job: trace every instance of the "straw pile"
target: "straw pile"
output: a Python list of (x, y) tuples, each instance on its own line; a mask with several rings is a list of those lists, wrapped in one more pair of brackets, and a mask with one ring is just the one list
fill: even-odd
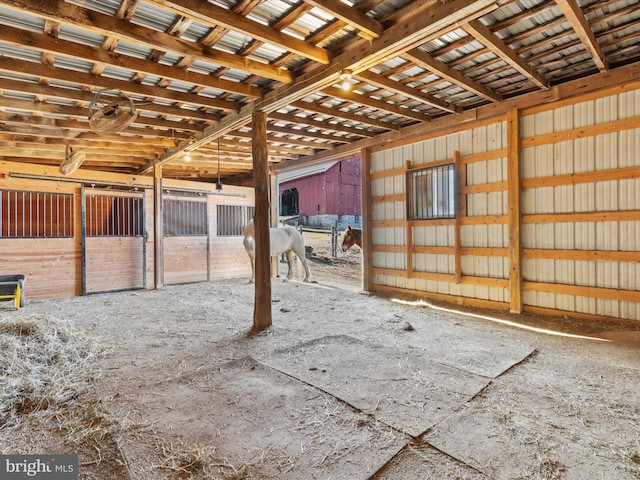
[(88, 378), (95, 375), (91, 368), (96, 362), (99, 351), (97, 343), (78, 332), (74, 331), (69, 323), (49, 316), (37, 315), (24, 319), (14, 319), (0, 318), (0, 428), (16, 427), (25, 415), (45, 410), (70, 402), (85, 388)]

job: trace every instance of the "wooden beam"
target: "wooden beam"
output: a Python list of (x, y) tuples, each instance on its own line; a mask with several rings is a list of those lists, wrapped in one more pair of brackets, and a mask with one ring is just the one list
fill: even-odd
[[(253, 112), (257, 110), (272, 112), (290, 105), (310, 94), (334, 84), (344, 69), (349, 69), (356, 73), (373, 67), (381, 62), (400, 54), (404, 50), (415, 47), (437, 36), (441, 30), (451, 27), (462, 21), (487, 13), (487, 9), (497, 8), (494, 0), (476, 0), (470, 4), (463, 0), (454, 0), (442, 5), (427, 9), (424, 15), (411, 21), (393, 26), (386, 30), (381, 37), (371, 42), (358, 43), (335, 59), (328, 65), (322, 65), (298, 77), (293, 84), (282, 86), (268, 93), (264, 97), (245, 106), (237, 113), (227, 115), (218, 125), (209, 127), (197, 138), (197, 142), (203, 142), (247, 124)], [(136, 173), (143, 174), (158, 163), (166, 163), (178, 155), (181, 147), (169, 151), (163, 156), (147, 163)], [(420, 120), (427, 120), (426, 116)]]
[(252, 144), (255, 199), (255, 214), (254, 218), (255, 236), (255, 292), (253, 322), (253, 332), (257, 333), (272, 325), (271, 292), (270, 246), (269, 221), (270, 216), (269, 207), (269, 185), (268, 152), (266, 133), (267, 119), (267, 113), (260, 111), (255, 111), (252, 115), (253, 120), (252, 124), (253, 140)]
[(362, 71), (355, 76), (379, 87), (405, 96), (418, 102), (426, 104), (447, 112), (453, 113), (457, 112), (454, 106), (429, 94), (423, 93), (418, 88), (412, 88), (400, 82), (391, 79), (383, 75), (377, 74), (370, 71)]
[(328, 52), (324, 49), (301, 40), (259, 23), (231, 10), (223, 8), (209, 2), (186, 0), (147, 0), (149, 3), (159, 5), (179, 15), (194, 19), (206, 25), (215, 26), (222, 26), (263, 42), (275, 45), (322, 64), (328, 64), (330, 60)]
[(305, 2), (325, 11), (358, 31), (360, 35), (369, 40), (381, 37), (383, 27), (381, 23), (358, 10), (338, 0), (305, 0)]
[(153, 75), (166, 79), (190, 83), (200, 87), (205, 87), (252, 97), (261, 97), (260, 88), (239, 82), (228, 80), (186, 69), (162, 64), (152, 61), (84, 45), (38, 33), (26, 31), (12, 26), (4, 25), (0, 31), (0, 40), (9, 44), (40, 50), (44, 52), (87, 61), (96, 61), (136, 73), (147, 75)]
[[(178, 38), (170, 34), (145, 28), (123, 19), (113, 17), (69, 3), (63, 0), (48, 0), (44, 2), (37, 0), (0, 0), (0, 4), (7, 8), (21, 12), (25, 10), (34, 15), (102, 35), (119, 40), (123, 40), (164, 52), (171, 52), (186, 56), (191, 56), (206, 62), (213, 62), (228, 68), (235, 68), (278, 81), (289, 82), (293, 80), (292, 74), (285, 69), (276, 67), (238, 55), (231, 54), (217, 49), (205, 48), (198, 44)], [(263, 26), (252, 21), (257, 28)]]
[(516, 70), (539, 87), (546, 89), (548, 88), (546, 79), (536, 71), (502, 40), (499, 38), (487, 27), (478, 20), (471, 20), (462, 26), (468, 33), (472, 35), (481, 43), (487, 47), (495, 54), (501, 58)]
[(332, 97), (343, 100), (359, 104), (379, 110), (388, 112), (392, 114), (403, 116), (421, 122), (428, 122), (432, 119), (430, 116), (421, 112), (413, 110), (409, 108), (404, 108), (398, 105), (387, 102), (383, 100), (377, 100), (367, 96), (335, 87), (327, 87), (322, 90), (323, 93)]
[(586, 50), (591, 56), (598, 69), (603, 72), (608, 70), (607, 60), (581, 8), (575, 0), (556, 0), (556, 4), (562, 12), (580, 39)]
[(454, 248), (455, 280), (456, 284), (460, 284), (462, 277), (462, 261), (461, 222), (462, 215), (466, 213), (466, 195), (463, 188), (466, 184), (466, 175), (462, 173), (462, 169), (466, 170), (466, 165), (462, 163), (460, 153), (456, 150), (453, 154), (455, 182), (457, 189), (455, 200)]
[(158, 289), (164, 287), (164, 261), (163, 238), (163, 226), (162, 177), (162, 166), (156, 166), (154, 169), (153, 197), (154, 195), (154, 288)]
[(502, 96), (479, 83), (472, 80), (455, 69), (448, 66), (422, 50), (418, 48), (413, 48), (401, 56), (417, 64), (426, 68), (440, 77), (454, 84), (462, 87), (471, 92), (492, 102), (498, 102), (502, 100)]
[(368, 292), (372, 290), (374, 285), (373, 280), (373, 268), (372, 235), (373, 231), (372, 224), (372, 206), (370, 201), (371, 197), (371, 153), (369, 149), (363, 149), (360, 151), (361, 163), (362, 212), (363, 248), (363, 290)]
[(512, 109), (507, 114), (507, 157), (508, 195), (509, 241), (509, 280), (510, 312), (517, 313), (522, 313), (522, 271), (521, 267), (522, 259), (521, 232), (521, 178), (520, 155), (520, 116), (517, 109)]
[(207, 106), (212, 108), (236, 111), (237, 105), (231, 102), (192, 93), (186, 93), (155, 86), (144, 85), (128, 81), (94, 75), (89, 73), (79, 72), (59, 67), (54, 67), (11, 59), (2, 58), (2, 69), (24, 75), (32, 75), (40, 78), (53, 79), (68, 83), (78, 83), (93, 90), (104, 89), (117, 89), (127, 94), (155, 98), (164, 98), (176, 102)]

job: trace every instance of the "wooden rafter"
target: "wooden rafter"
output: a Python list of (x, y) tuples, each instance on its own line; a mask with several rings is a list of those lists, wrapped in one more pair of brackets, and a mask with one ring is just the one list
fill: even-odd
[(580, 39), (585, 48), (592, 58), (594, 62), (601, 72), (608, 70), (607, 62), (598, 42), (585, 16), (580, 7), (575, 0), (556, 0), (556, 3)]

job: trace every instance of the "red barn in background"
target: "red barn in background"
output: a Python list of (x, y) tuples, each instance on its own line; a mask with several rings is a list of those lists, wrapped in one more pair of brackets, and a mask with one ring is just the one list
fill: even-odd
[(353, 226), (361, 226), (362, 199), (361, 174), (361, 162), (359, 156), (346, 159), (314, 165), (278, 175), (280, 203), (280, 215), (284, 217), (297, 216), (299, 224), (323, 228), (331, 228), (337, 221), (339, 228), (346, 228), (347, 223)]

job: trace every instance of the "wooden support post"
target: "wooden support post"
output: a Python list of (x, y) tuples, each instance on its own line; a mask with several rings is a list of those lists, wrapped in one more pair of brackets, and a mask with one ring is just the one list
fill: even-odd
[[(466, 167), (461, 162), (459, 151), (455, 150), (453, 156), (456, 193), (454, 210), (455, 214), (454, 235), (454, 253), (455, 275), (455, 280), (456, 284), (460, 284), (462, 277), (462, 272), (461, 259), (462, 255), (461, 234), (461, 220), (463, 213), (463, 207), (465, 195), (462, 193), (464, 185), (462, 182), (463, 177), (467, 177), (461, 174), (462, 169)], [(466, 212), (466, 208), (464, 208), (465, 214)]]
[(411, 168), (412, 164), (410, 160), (405, 160), (405, 171), (406, 205), (407, 219), (405, 236), (406, 240), (406, 278), (412, 278), (413, 274), (413, 254), (414, 250), (413, 243), (413, 221), (410, 203), (413, 196), (411, 181), (407, 173)]
[(267, 113), (260, 111), (255, 111), (252, 115), (252, 143), (253, 171), (255, 194), (255, 214), (254, 218), (255, 232), (255, 293), (253, 323), (253, 333), (258, 332), (272, 325), (270, 252), (269, 219), (270, 215), (269, 206), (269, 180), (267, 134), (266, 130), (267, 120)]
[(508, 185), (509, 253), (509, 275), (510, 309), (511, 313), (522, 313), (522, 275), (521, 266), (522, 258), (521, 235), (521, 178), (520, 155), (520, 115), (518, 109), (512, 109), (507, 112), (507, 157)]
[(369, 149), (361, 149), (361, 172), (362, 204), (363, 255), (363, 291), (372, 291), (373, 287), (373, 277), (372, 228), (371, 191), (371, 158)]
[[(269, 192), (270, 210), (269, 209), (270, 226), (274, 227), (278, 227), (278, 219), (279, 197), (277, 179), (272, 167), (268, 171), (270, 188)], [(279, 275), (280, 256), (271, 257), (271, 277), (275, 277)]]
[(154, 196), (154, 289), (162, 288), (164, 284), (164, 261), (163, 238), (163, 211), (162, 190), (163, 186), (162, 181), (162, 165), (154, 165), (154, 188), (153, 192)]

